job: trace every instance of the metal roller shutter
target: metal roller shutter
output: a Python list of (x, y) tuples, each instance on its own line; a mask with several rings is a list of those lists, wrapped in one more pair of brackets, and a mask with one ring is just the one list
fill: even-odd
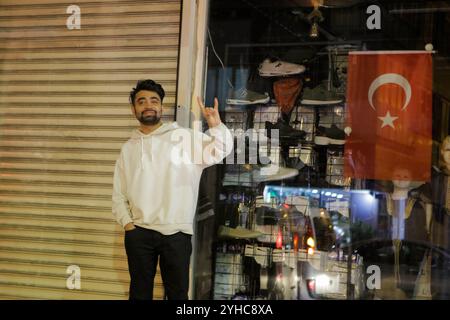
[[(113, 220), (111, 213), (111, 194), (114, 165), (121, 147), (137, 124), (131, 114), (128, 102), (128, 93), (138, 79), (152, 78), (162, 83), (167, 91), (163, 112), (167, 121), (174, 119), (181, 0), (151, 1), (79, 0), (70, 2), (81, 8), (81, 30), (68, 30), (66, 26), (68, 3), (58, 0), (23, 0), (18, 5), (16, 0), (0, 0), (0, 299), (127, 299), (129, 278), (123, 242), (123, 231)], [(69, 275), (66, 271), (69, 265), (78, 265), (81, 270), (81, 289), (70, 290), (65, 286)], [(161, 279), (157, 276), (154, 297), (161, 300), (163, 293)]]

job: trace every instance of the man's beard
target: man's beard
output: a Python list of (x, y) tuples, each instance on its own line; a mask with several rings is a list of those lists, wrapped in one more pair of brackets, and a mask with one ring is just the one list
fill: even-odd
[(161, 117), (156, 114), (158, 113), (154, 112), (154, 113), (150, 115), (144, 116), (145, 111), (141, 113), (140, 117), (137, 118), (140, 123), (144, 125), (154, 125), (158, 123), (160, 121)]

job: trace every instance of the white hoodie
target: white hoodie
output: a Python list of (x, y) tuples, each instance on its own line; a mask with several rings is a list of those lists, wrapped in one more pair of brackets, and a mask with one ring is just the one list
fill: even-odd
[[(210, 136), (198, 131), (179, 127), (176, 122), (164, 124), (150, 134), (144, 134), (136, 128), (131, 137), (123, 146), (115, 167), (112, 201), (112, 213), (122, 227), (131, 222), (140, 227), (154, 230), (166, 235), (173, 234), (180, 231), (187, 234), (193, 234), (193, 221), (197, 203), (199, 184), (203, 169), (211, 165), (219, 163), (230, 153), (233, 147), (233, 139), (231, 133), (225, 125), (221, 124), (208, 130)], [(202, 160), (202, 152), (206, 153)]]

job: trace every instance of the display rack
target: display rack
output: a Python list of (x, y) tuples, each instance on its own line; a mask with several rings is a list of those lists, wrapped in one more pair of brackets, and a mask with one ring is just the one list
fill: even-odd
[[(345, 191), (351, 181), (343, 177), (344, 157), (344, 145), (318, 145), (315, 138), (320, 130), (334, 126), (343, 130), (345, 123), (345, 112), (346, 52), (341, 48), (327, 47), (318, 52), (318, 56), (327, 56), (330, 62), (327, 82), (328, 88), (342, 95), (343, 102), (331, 105), (311, 105), (301, 104), (301, 94), (289, 114), (282, 113), (274, 98), (267, 104), (229, 105), (224, 106), (224, 121), (228, 128), (241, 135), (235, 139), (234, 161), (243, 151), (247, 164), (232, 163), (225, 166), (221, 190), (217, 204), (218, 210), (217, 228), (227, 228), (229, 233), (219, 233), (215, 242), (214, 279), (213, 299), (307, 299), (318, 295), (322, 298), (351, 298), (360, 291), (361, 273), (361, 259), (343, 251), (341, 245), (349, 235), (349, 194)], [(277, 181), (265, 181), (259, 177), (258, 170), (265, 165), (258, 162), (261, 154), (268, 157), (271, 165), (297, 169), (298, 176)], [(274, 125), (281, 119), (293, 129), (306, 132), (304, 138), (286, 140), (284, 135), (273, 141), (267, 133), (267, 121)], [(238, 141), (245, 141), (245, 135), (255, 134), (263, 131), (267, 139), (253, 144), (250, 140), (244, 145), (237, 145)], [(318, 76), (313, 74), (311, 80), (303, 82), (303, 86), (311, 86), (318, 83)], [(317, 276), (322, 274), (334, 285), (326, 287)], [(250, 161), (248, 149), (260, 155)], [(312, 281), (316, 281), (314, 291), (310, 293)], [(309, 68), (314, 68), (317, 62), (313, 59)]]

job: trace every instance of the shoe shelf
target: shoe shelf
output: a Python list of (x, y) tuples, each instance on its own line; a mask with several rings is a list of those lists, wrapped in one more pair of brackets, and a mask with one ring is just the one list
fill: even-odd
[[(215, 250), (213, 284), (214, 282), (213, 298), (219, 300), (242, 299), (300, 299), (298, 295), (291, 293), (286, 287), (299, 285), (292, 281), (292, 276), (302, 277), (302, 268), (312, 268), (339, 280), (338, 290), (330, 295), (345, 296), (347, 280), (347, 262), (337, 243), (347, 235), (350, 193), (345, 191), (298, 188), (267, 186), (261, 196), (255, 193), (249, 195), (235, 191), (221, 195), (217, 211), (220, 225), (226, 224), (237, 232), (232, 234), (240, 238), (226, 237), (219, 237), (214, 244)], [(359, 279), (359, 261), (355, 255), (351, 265), (352, 279)], [(312, 255), (307, 249), (307, 239), (312, 234), (318, 246)], [(333, 226), (342, 233), (340, 238), (329, 232), (324, 232), (322, 221), (326, 221), (326, 230)], [(285, 288), (277, 288), (274, 284), (282, 280)]]
[[(331, 277), (337, 277), (341, 280), (340, 290), (330, 295), (346, 296), (347, 261), (339, 247), (348, 231), (346, 218), (349, 214), (349, 179), (344, 179), (345, 117), (346, 119), (345, 99), (348, 51), (330, 47), (321, 53), (329, 58), (328, 79), (323, 82), (318, 59), (310, 63), (308, 73), (311, 81), (307, 83), (306, 76), (301, 75), (302, 87), (293, 107), (286, 113), (286, 106), (278, 106), (275, 94), (275, 81), (279, 84), (283, 77), (260, 75), (266, 83), (264, 87), (274, 89), (270, 94), (254, 92), (249, 89), (235, 91), (228, 97), (222, 118), (229, 129), (246, 134), (252, 129), (265, 131), (267, 142), (258, 140), (254, 146), (246, 145), (243, 149), (247, 165), (233, 163), (224, 166), (222, 179), (218, 179), (220, 192), (217, 201), (216, 224), (218, 232), (214, 244), (215, 249), (214, 268), (214, 299), (233, 299), (237, 296), (251, 298), (295, 299), (300, 297), (286, 288), (298, 285), (293, 279), (302, 275), (298, 268), (304, 263), (322, 272), (328, 272)], [(269, 159), (271, 165), (277, 165), (281, 168), (298, 170), (297, 176), (283, 176), (278, 180), (268, 181), (260, 176), (262, 154)], [(316, 253), (310, 255), (306, 243), (309, 236), (314, 236)], [(257, 149), (257, 159), (252, 162), (246, 153), (250, 148)], [(279, 129), (279, 140), (275, 141), (270, 134), (269, 129)], [(235, 160), (239, 156), (235, 151)], [(352, 270), (357, 268), (352, 263)]]

